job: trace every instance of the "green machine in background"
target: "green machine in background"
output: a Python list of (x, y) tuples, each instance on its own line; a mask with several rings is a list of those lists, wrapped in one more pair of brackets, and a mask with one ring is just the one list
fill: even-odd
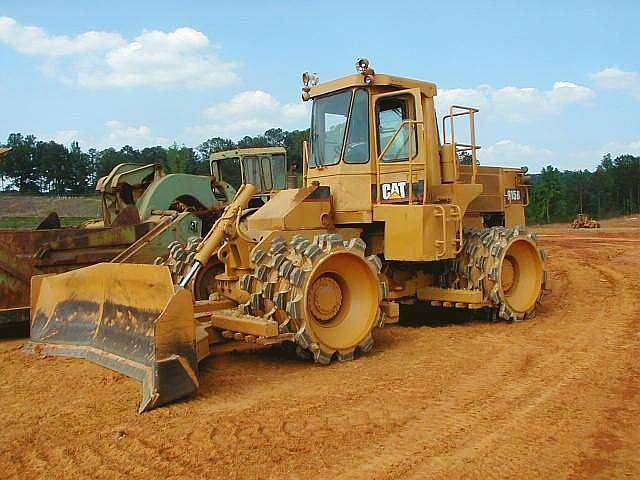
[(260, 181), (256, 196), (252, 201), (258, 206), (265, 202), (274, 191), (286, 188), (287, 165), (285, 150), (280, 147), (241, 149), (213, 154), (210, 159), (210, 175), (166, 174), (158, 163), (145, 165), (126, 163), (117, 165), (109, 174), (98, 181), (96, 189), (102, 196), (102, 218), (88, 221), (76, 227), (60, 228), (59, 216), (53, 212), (34, 230), (0, 229), (0, 335), (28, 334), (30, 281), (33, 275), (63, 272), (102, 262), (133, 263), (153, 263), (159, 257), (167, 257), (171, 243), (186, 244), (189, 239), (205, 235), (228, 203), (234, 198), (236, 191), (242, 183)]
[(266, 147), (262, 148), (237, 149), (212, 154), (210, 158), (210, 171), (212, 176), (236, 190), (244, 183), (250, 183), (256, 187), (256, 194), (250, 203), (250, 207), (262, 205), (259, 200), (266, 202), (272, 193), (291, 187), (288, 182), (295, 182), (295, 177), (292, 178), (288, 176), (286, 153), (284, 147)]

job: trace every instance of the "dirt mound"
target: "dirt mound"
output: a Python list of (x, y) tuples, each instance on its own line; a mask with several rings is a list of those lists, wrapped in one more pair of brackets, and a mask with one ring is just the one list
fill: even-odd
[(100, 200), (99, 196), (81, 197), (37, 196), (5, 194), (0, 194), (0, 216), (5, 217), (39, 217), (44, 218), (49, 212), (56, 211), (62, 217), (83, 217), (96, 218), (101, 215), (100, 204)]
[(633, 232), (573, 231), (545, 229), (540, 241), (549, 252), (554, 291), (535, 319), (520, 324), (434, 321), (424, 313), (422, 326), (391, 326), (378, 332), (374, 351), (356, 361), (321, 367), (303, 362), (276, 350), (223, 356), (206, 360), (201, 366), (201, 389), (196, 397), (141, 415), (135, 414), (140, 387), (134, 381), (87, 362), (71, 359), (31, 357), (21, 352), (22, 340), (0, 342), (0, 446), (0, 466), (6, 478), (335, 478), (339, 479), (510, 478), (640, 478), (640, 324), (639, 235)]

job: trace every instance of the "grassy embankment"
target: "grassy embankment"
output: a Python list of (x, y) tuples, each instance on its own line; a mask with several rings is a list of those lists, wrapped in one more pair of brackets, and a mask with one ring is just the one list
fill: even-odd
[(55, 211), (60, 217), (62, 226), (72, 226), (77, 225), (87, 220), (101, 217), (100, 208), (100, 200), (99, 196), (79, 197), (31, 196), (27, 195), (0, 194), (0, 228), (35, 228), (50, 212)]

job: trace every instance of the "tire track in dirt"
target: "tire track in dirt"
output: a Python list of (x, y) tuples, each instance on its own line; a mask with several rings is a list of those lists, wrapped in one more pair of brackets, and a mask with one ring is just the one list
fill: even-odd
[[(420, 445), (419, 449), (408, 450), (407, 460), (399, 463), (393, 461), (387, 472), (388, 478), (403, 476), (407, 474), (411, 469), (412, 465), (421, 463), (422, 455), (425, 451), (429, 450), (430, 455), (435, 456), (436, 460), (431, 462), (434, 463), (443, 460), (438, 455), (449, 446), (452, 437), (458, 432), (464, 432), (465, 441), (468, 445), (472, 436), (466, 433), (470, 428), (471, 424), (476, 421), (477, 417), (482, 415), (480, 413), (486, 406), (486, 402), (481, 401), (484, 399), (477, 399), (473, 403), (473, 411), (461, 413), (453, 418), (449, 415), (444, 422), (445, 432), (448, 425), (449, 427), (446, 436), (449, 438), (440, 438), (431, 436), (430, 441), (425, 445)], [(521, 392), (514, 395), (503, 395), (499, 398), (500, 402), (503, 407), (502, 412), (497, 412), (498, 415), (504, 414), (505, 408), (509, 411), (524, 414), (533, 409), (535, 405), (531, 403), (536, 385), (528, 386)], [(427, 426), (435, 427), (427, 419), (415, 425), (413, 431), (408, 433), (404, 432), (405, 439), (393, 437), (388, 443), (393, 444), (397, 447), (402, 447), (405, 443), (408, 447), (414, 444), (415, 446), (416, 437), (425, 432)], [(547, 388), (543, 396), (539, 396), (536, 403), (542, 404), (554, 395), (559, 389), (560, 385), (555, 386), (555, 391)], [(480, 442), (490, 444), (492, 438), (496, 438), (500, 432), (494, 429), (488, 436), (480, 435)], [(520, 384), (525, 385), (530, 381), (525, 378), (513, 382), (504, 384), (500, 390), (505, 390), (505, 385), (510, 385), (512, 389)], [(540, 365), (539, 368), (546, 369), (552, 364), (556, 363), (558, 354), (551, 357)], [(581, 340), (584, 345), (590, 335), (583, 335), (574, 339), (571, 349), (575, 349)], [(438, 419), (445, 412), (437, 410), (429, 413)], [(493, 390), (492, 386), (485, 383), (484, 385), (479, 386), (478, 390)], [(513, 405), (519, 404), (521, 400), (525, 400), (525, 406), (519, 409), (514, 409)], [(379, 457), (372, 467), (377, 471), (381, 468)], [(437, 469), (430, 469), (426, 469), (431, 475), (439, 470)], [(447, 458), (447, 466), (451, 463), (452, 458)], [(456, 450), (455, 456), (460, 458), (460, 452)], [(462, 460), (470, 456), (462, 454)], [(477, 444), (473, 447), (473, 451), (477, 450)], [(501, 472), (496, 476), (501, 477), (504, 472)], [(467, 452), (472, 447), (466, 446)], [(425, 448), (433, 445), (437, 447), (431, 448)], [(420, 478), (421, 475), (417, 473), (416, 478)], [(366, 472), (364, 476), (368, 476), (370, 472)], [(605, 274), (601, 269), (599, 274)], [(440, 425), (435, 425), (437, 431)], [(456, 428), (450, 429), (451, 424)], [(390, 454), (391, 459), (396, 455)], [(421, 426), (426, 428), (423, 432)], [(478, 425), (474, 425), (476, 431)], [(386, 447), (384, 451), (390, 451)], [(611, 276), (608, 278), (612, 279), (615, 277)], [(617, 284), (617, 279), (613, 281)], [(464, 446), (462, 452), (465, 452)], [(451, 407), (446, 410), (450, 411)], [(440, 447), (444, 444), (444, 448)]]
[[(490, 473), (487, 478), (506, 478), (522, 474), (522, 471), (509, 470), (514, 464), (510, 456), (495, 455), (500, 440), (517, 440), (521, 450), (528, 452), (535, 451), (538, 462), (543, 464), (546, 468), (537, 470), (534, 474), (549, 477), (562, 473), (554, 463), (566, 462), (567, 458), (558, 459), (558, 452), (556, 448), (541, 449), (538, 442), (531, 434), (531, 425), (540, 410), (548, 408), (548, 404), (557, 400), (557, 397), (566, 395), (564, 390), (571, 388), (573, 383), (581, 381), (592, 370), (591, 357), (585, 357), (565, 365), (556, 375), (559, 379), (551, 384), (544, 384), (537, 378), (525, 382), (524, 380), (516, 382), (520, 391), (518, 397), (503, 396), (500, 401), (509, 405), (515, 404), (516, 408), (511, 408), (511, 415), (504, 424), (497, 425), (485, 436), (467, 441), (460, 451), (447, 458), (446, 467), (441, 463), (437, 469), (423, 468), (413, 473), (413, 478), (421, 478), (422, 472), (428, 470), (430, 476), (437, 478), (439, 473), (446, 473), (446, 476), (456, 476), (461, 465), (470, 461), (474, 457), (492, 459)], [(550, 430), (560, 430), (585, 420), (584, 415), (575, 415), (562, 417), (553, 425), (540, 425), (539, 434), (548, 436)], [(585, 330), (585, 333), (576, 338), (569, 346), (568, 351), (583, 351), (601, 340), (600, 335)], [(602, 276), (606, 276), (615, 287), (612, 296), (623, 293), (618, 284), (619, 278), (611, 282), (617, 275), (610, 270), (607, 275), (604, 269), (594, 268)], [(552, 356), (536, 368), (547, 373), (549, 368), (562, 362), (562, 354)], [(603, 317), (612, 309), (606, 308), (601, 312)], [(518, 432), (527, 432), (521, 439)], [(605, 343), (599, 351), (608, 348)], [(516, 407), (523, 401), (525, 406)], [(536, 391), (538, 382), (541, 389)]]

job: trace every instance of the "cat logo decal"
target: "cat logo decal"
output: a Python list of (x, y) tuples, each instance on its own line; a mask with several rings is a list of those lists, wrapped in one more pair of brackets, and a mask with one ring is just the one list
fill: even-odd
[(403, 182), (397, 182), (385, 183), (381, 184), (382, 200), (394, 200), (403, 199), (407, 197), (407, 181)]

